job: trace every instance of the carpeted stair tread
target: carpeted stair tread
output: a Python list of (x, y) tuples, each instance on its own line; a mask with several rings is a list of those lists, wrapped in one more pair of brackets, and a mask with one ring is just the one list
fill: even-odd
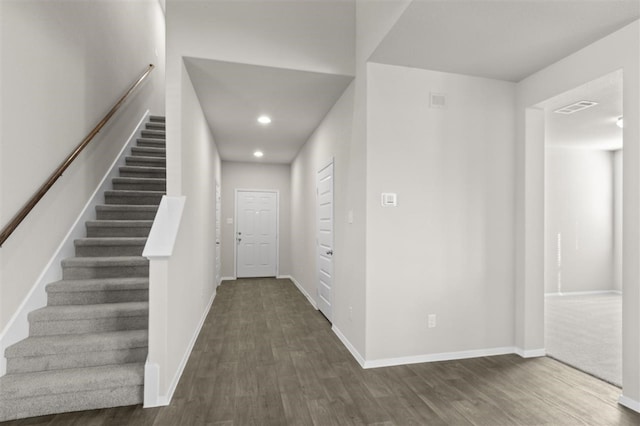
[[(75, 247), (84, 246), (121, 246), (132, 245), (136, 246), (145, 244), (147, 239), (146, 237), (96, 237), (92, 238), (83, 238), (74, 240)], [(105, 222), (110, 222), (108, 221), (98, 221), (98, 223)], [(138, 222), (149, 222), (147, 221), (135, 221)], [(128, 221), (120, 221), (123, 222), (130, 222)]]
[(148, 264), (148, 259), (141, 256), (113, 256), (109, 257), (100, 257), (96, 258), (88, 257), (74, 257), (63, 259), (62, 264), (63, 267), (84, 267), (91, 266), (95, 267), (116, 266), (136, 266)]
[(126, 302), (120, 303), (89, 305), (72, 305), (48, 306), (29, 312), (28, 317), (30, 322), (45, 321), (65, 321), (81, 319), (90, 319), (120, 317), (131, 317), (145, 315), (148, 313), (148, 302)]
[(8, 347), (5, 352), (6, 358), (29, 357), (86, 352), (113, 351), (112, 350), (147, 347), (148, 345), (148, 330), (125, 330), (123, 331), (66, 335), (44, 336), (33, 336)]
[(134, 177), (119, 177), (112, 180), (114, 190), (123, 190), (146, 191), (158, 191), (162, 192), (166, 191), (166, 178)]
[(46, 286), (47, 293), (53, 293), (62, 292), (66, 293), (73, 292), (104, 291), (137, 290), (143, 290), (148, 289), (149, 281), (147, 277), (127, 277), (125, 278), (82, 279), (74, 280), (61, 280), (51, 283)]
[(126, 156), (125, 159), (125, 164), (133, 166), (144, 166), (164, 168), (166, 167), (166, 159), (162, 157), (133, 156)]
[(156, 167), (134, 166), (121, 166), (119, 170), (120, 170), (120, 177), (132, 177), (155, 178), (166, 179), (166, 168), (162, 167)]
[(105, 204), (150, 205), (159, 205), (163, 196), (166, 194), (166, 191), (150, 191), (128, 190), (109, 190), (104, 192), (105, 200)]
[(128, 364), (46, 371), (22, 374), (8, 375), (0, 378), (3, 391), (0, 395), (0, 401), (4, 404), (11, 404), (11, 400), (46, 395), (75, 392), (83, 392), (89, 390), (118, 388), (143, 384), (144, 374), (144, 363), (132, 363)]
[(165, 130), (166, 126), (167, 125), (163, 122), (148, 122), (144, 125), (146, 129), (150, 129)]
[(158, 205), (137, 205), (115, 204), (96, 205), (96, 211), (98, 220), (153, 220), (158, 210)]
[(75, 248), (77, 257), (104, 257), (141, 256), (147, 240), (147, 236), (127, 237), (119, 236), (117, 237), (93, 237), (78, 239), (74, 241)]
[(142, 137), (155, 138), (165, 138), (166, 135), (165, 130), (148, 130), (146, 129), (141, 131), (141, 135)]
[(145, 146), (154, 147), (165, 148), (166, 146), (166, 139), (150, 138), (137, 138), (136, 143), (137, 141), (137, 146)]
[(166, 117), (164, 116), (149, 115), (149, 120), (152, 122), (160, 122), (164, 123), (166, 121)]
[(139, 146), (137, 147), (133, 147), (131, 152), (133, 156), (156, 157), (166, 158), (166, 149), (163, 147), (149, 147)]
[(139, 301), (148, 301), (148, 277), (144, 276), (140, 277), (130, 277), (126, 277), (83, 279), (79, 278), (63, 280), (51, 283), (46, 286), (48, 306), (71, 305), (90, 305), (104, 303), (117, 303)]

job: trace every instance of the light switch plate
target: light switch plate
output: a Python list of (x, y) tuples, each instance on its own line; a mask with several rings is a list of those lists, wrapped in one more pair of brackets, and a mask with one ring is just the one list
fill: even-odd
[(395, 193), (382, 193), (381, 196), (381, 202), (382, 206), (388, 207), (389, 206), (393, 206), (393, 207), (397, 206), (397, 194)]

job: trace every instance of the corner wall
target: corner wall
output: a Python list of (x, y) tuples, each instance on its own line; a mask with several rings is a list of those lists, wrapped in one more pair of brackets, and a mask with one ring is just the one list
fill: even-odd
[[(373, 365), (386, 365), (430, 360), (442, 353), (456, 358), (456, 353), (484, 355), (513, 351), (513, 284), (514, 180), (513, 157), (515, 84), (506, 82), (405, 67), (370, 63), (368, 67), (367, 115), (367, 361)], [(446, 108), (430, 108), (430, 92), (446, 94)], [(397, 193), (398, 207), (381, 207), (381, 192)], [(428, 314), (436, 314), (436, 327), (428, 328)]]
[(333, 327), (352, 349), (364, 357), (365, 296), (363, 277), (360, 270), (360, 260), (364, 258), (358, 245), (363, 243), (357, 237), (360, 229), (364, 227), (365, 207), (358, 202), (360, 187), (357, 179), (364, 174), (363, 165), (360, 161), (354, 161), (354, 146), (352, 142), (355, 83), (351, 83), (297, 155), (291, 166), (292, 198), (291, 208), (292, 230), (291, 250), (292, 254), (292, 275), (307, 296), (317, 303), (316, 191), (317, 172), (333, 160), (334, 167), (334, 271), (332, 293)]

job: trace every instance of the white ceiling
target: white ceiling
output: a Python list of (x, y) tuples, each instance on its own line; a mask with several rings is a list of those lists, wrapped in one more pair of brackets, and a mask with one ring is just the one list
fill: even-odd
[(414, 0), (373, 54), (370, 60), (377, 62), (512, 81), (516, 82), (638, 19), (640, 15), (640, 1), (635, 0)]
[[(520, 82), (525, 77), (640, 18), (640, 0), (414, 0), (373, 53), (370, 61)], [(305, 142), (352, 80), (349, 76), (253, 65), (196, 58), (185, 58), (185, 64), (223, 159), (227, 161), (257, 161), (271, 163), (290, 163)], [(278, 42), (279, 52), (266, 52), (267, 58), (292, 57), (286, 46), (299, 39), (320, 41), (335, 35), (327, 9), (318, 19), (325, 24), (310, 35), (306, 24), (294, 25), (298, 15), (312, 21), (318, 3), (331, 7), (332, 3), (308, 0), (285, 3), (270, 0), (238, 3), (249, 10), (234, 11), (237, 21), (212, 25), (233, 30), (227, 38), (221, 33), (212, 39), (219, 44), (248, 32), (259, 41), (261, 37), (271, 40), (276, 29), (269, 19), (262, 25), (258, 19), (271, 5), (290, 12), (279, 25), (294, 31)], [(621, 108), (620, 87), (613, 85), (602, 87), (594, 83), (588, 89), (592, 92), (566, 94), (567, 104), (584, 97), (601, 102), (598, 107), (579, 113), (563, 122), (558, 118), (551, 121), (557, 143), (595, 146), (615, 137), (616, 130), (602, 124), (597, 130), (590, 126), (611, 120)], [(204, 22), (214, 22), (225, 9), (209, 9), (206, 2), (190, 2)], [(259, 125), (255, 119), (261, 114), (269, 114), (274, 122), (268, 127)], [(258, 148), (266, 153), (262, 159), (256, 159), (251, 155)], [(220, 7), (235, 7), (236, 2), (219, 2)], [(354, 44), (356, 39), (343, 37), (345, 45)], [(302, 57), (311, 60), (313, 53), (307, 49)], [(259, 8), (256, 18), (250, 12), (253, 6)], [(355, 18), (353, 24), (353, 38), (356, 33)], [(235, 47), (227, 42), (230, 53)], [(342, 35), (351, 33), (343, 28)]]
[[(349, 76), (302, 71), (194, 58), (185, 58), (185, 64), (223, 160), (228, 161), (257, 161), (269, 163), (290, 163), (300, 149), (353, 79)], [(273, 122), (268, 125), (258, 124), (257, 117), (264, 114), (270, 116)], [(251, 154), (256, 150), (261, 150), (266, 155), (258, 160)]]
[[(545, 109), (546, 141), (548, 145), (576, 148), (614, 150), (622, 148), (623, 140), (622, 129), (615, 124), (618, 117), (623, 115), (623, 103), (622, 92), (623, 88), (622, 71), (617, 71), (557, 96), (539, 105)], [(552, 111), (581, 100), (598, 102), (598, 105), (586, 109), (569, 115), (558, 114)]]

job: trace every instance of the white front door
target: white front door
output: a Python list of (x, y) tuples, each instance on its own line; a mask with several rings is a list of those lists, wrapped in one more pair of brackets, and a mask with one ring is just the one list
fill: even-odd
[(237, 217), (236, 240), (236, 257), (237, 266), (236, 277), (271, 277), (277, 275), (277, 233), (278, 229), (277, 222), (277, 192), (267, 191), (237, 191), (236, 198), (236, 213)]
[(216, 243), (215, 252), (215, 265), (216, 269), (215, 273), (216, 277), (216, 285), (220, 285), (221, 279), (221, 191), (219, 182), (216, 181), (215, 186), (215, 245)]
[(332, 291), (333, 269), (333, 190), (334, 186), (333, 177), (333, 162), (319, 171), (317, 175), (317, 197), (316, 201), (317, 217), (317, 283), (318, 305), (319, 309), (329, 321), (332, 321)]

